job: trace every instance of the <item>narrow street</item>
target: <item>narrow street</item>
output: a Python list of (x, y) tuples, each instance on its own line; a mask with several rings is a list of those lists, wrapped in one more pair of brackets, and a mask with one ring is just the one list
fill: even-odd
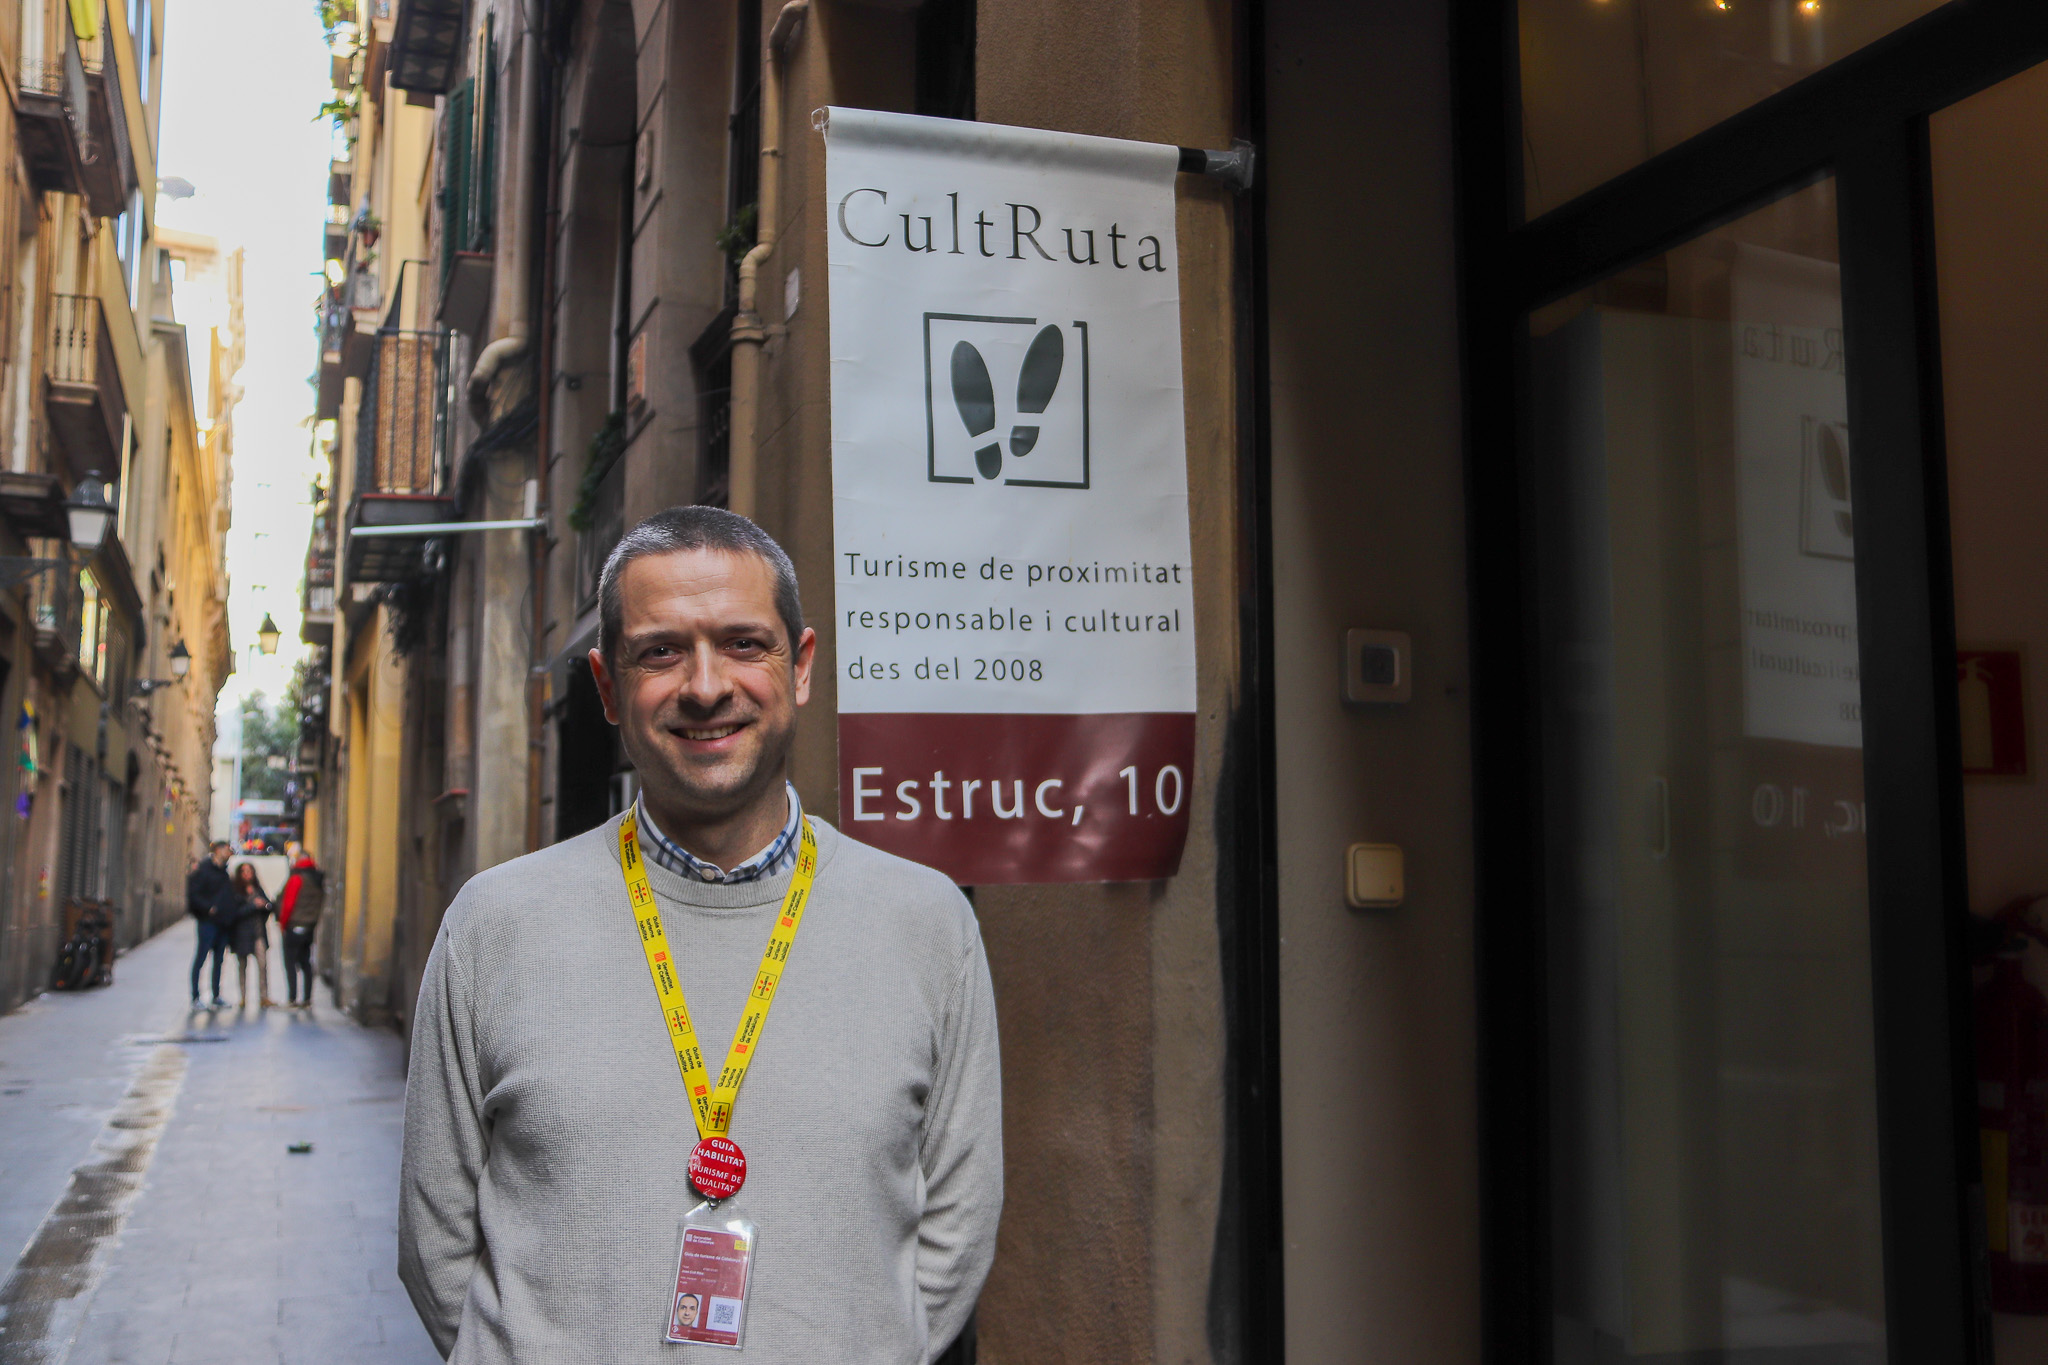
[[(0, 1241), (13, 1256), (0, 1296), (0, 1365), (96, 1365), (100, 1362), (340, 1362), (367, 1365), (438, 1360), (396, 1278), (396, 1189), (402, 1119), (403, 1047), (397, 1036), (361, 1029), (332, 1007), (186, 1015), (186, 985), (193, 933), (186, 920), (120, 958), (113, 987), (79, 994), (46, 994), (0, 1020)], [(280, 964), (273, 961), (273, 996), (283, 998)], [(230, 956), (223, 994), (235, 999)]]

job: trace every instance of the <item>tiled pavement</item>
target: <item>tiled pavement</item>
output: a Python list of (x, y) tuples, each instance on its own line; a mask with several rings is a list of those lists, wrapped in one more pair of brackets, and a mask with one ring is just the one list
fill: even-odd
[[(0, 1246), (13, 1264), (0, 1296), (0, 1365), (98, 1365), (102, 1362), (429, 1364), (438, 1360), (395, 1276), (395, 1214), (403, 1087), (403, 1044), (391, 1034), (360, 1029), (323, 1000), (312, 1013), (280, 1009), (187, 1016), (185, 991), (193, 934), (188, 920), (118, 960), (114, 986), (78, 995), (46, 995), (0, 1020)], [(286, 1151), (300, 1140), (314, 1144), (310, 1155)]]

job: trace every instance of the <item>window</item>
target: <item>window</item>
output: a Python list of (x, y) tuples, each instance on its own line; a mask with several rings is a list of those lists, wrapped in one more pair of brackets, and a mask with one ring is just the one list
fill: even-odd
[(129, 301), (132, 305), (138, 297), (145, 221), (140, 190), (131, 192), (127, 209), (114, 220), (114, 243)]
[(139, 98), (146, 104), (150, 98), (150, 87), (153, 32), (152, 0), (129, 0), (127, 11), (128, 27), (133, 40), (137, 66)]
[(737, 300), (738, 262), (756, 239), (760, 152), (761, 9), (749, 0), (739, 0), (737, 7), (731, 111), (728, 118), (728, 170), (726, 204), (726, 227), (722, 242), (727, 258), (724, 301), (730, 306)]
[[(1500, 93), (1460, 113), (1466, 197), (1471, 531), (1503, 552), (1473, 555), (1479, 667), (1501, 678), (1479, 716), (1481, 868), (1509, 865), (1480, 900), (1487, 1063), (1492, 1338), (1504, 1360), (1717, 1362), (1990, 1360), (1981, 1349), (1985, 1218), (1969, 1039), (1968, 897), (1982, 891), (1960, 774), (2018, 764), (1993, 685), (2018, 688), (2020, 632), (1949, 590), (1994, 567), (2001, 607), (2024, 607), (2030, 562), (1960, 537), (1984, 509), (2040, 539), (2025, 493), (2030, 330), (2040, 296), (2021, 266), (2038, 235), (2034, 114), (1935, 126), (1930, 204), (1929, 114), (2048, 60), (2039, 0), (1515, 0), (1502, 30), (1454, 31), (1472, 87)], [(1966, 189), (1982, 198), (1959, 224), (1930, 211)], [(1933, 344), (1939, 308), (1964, 331)], [(1987, 1140), (1986, 1183), (2003, 1172)]]
[(497, 89), (493, 16), (487, 15), (471, 36), (471, 76), (445, 98), (442, 150), (440, 293), (446, 298), (457, 254), (490, 251), (493, 239)]
[(106, 644), (106, 605), (91, 570), (81, 570), (78, 576), (79, 596), (79, 633), (77, 643), (77, 658), (80, 669), (104, 686), (107, 651)]

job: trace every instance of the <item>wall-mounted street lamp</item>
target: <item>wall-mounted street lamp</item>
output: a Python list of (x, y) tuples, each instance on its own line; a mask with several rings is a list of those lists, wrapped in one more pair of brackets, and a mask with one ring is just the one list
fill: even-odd
[(71, 497), (64, 504), (71, 533), (70, 538), (74, 548), (89, 554), (99, 550), (116, 511), (106, 497), (106, 486), (96, 471), (90, 471), (74, 487)]
[(114, 508), (107, 498), (104, 484), (97, 471), (89, 471), (74, 487), (71, 495), (63, 504), (67, 519), (70, 549), (77, 554), (63, 557), (0, 556), (0, 588), (13, 587), (51, 569), (68, 568), (91, 557), (101, 546), (114, 515)]
[(174, 643), (169, 653), (169, 659), (172, 678), (167, 680), (146, 678), (136, 680), (133, 685), (134, 695), (146, 697), (160, 689), (182, 680), (189, 674), (191, 659), (189, 651), (182, 640)]
[(266, 655), (275, 655), (280, 644), (281, 632), (270, 615), (267, 611), (257, 632), (259, 645), (262, 653)]

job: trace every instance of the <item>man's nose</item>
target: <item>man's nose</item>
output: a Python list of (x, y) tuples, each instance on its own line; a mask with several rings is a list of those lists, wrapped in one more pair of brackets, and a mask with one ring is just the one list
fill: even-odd
[(687, 704), (707, 711), (717, 708), (732, 691), (724, 656), (715, 646), (705, 643), (695, 648), (689, 674), (681, 690), (681, 700)]

